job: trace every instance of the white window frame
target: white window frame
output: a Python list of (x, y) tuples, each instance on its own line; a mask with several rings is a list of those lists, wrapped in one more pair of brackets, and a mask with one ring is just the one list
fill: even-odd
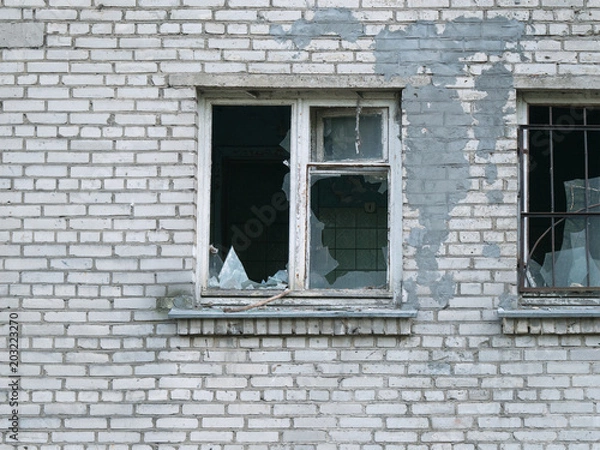
[[(265, 106), (291, 106), (290, 152), (290, 190), (289, 261), (288, 266), (290, 297), (343, 299), (348, 298), (364, 298), (387, 299), (397, 306), (401, 303), (402, 249), (402, 198), (401, 155), (400, 96), (398, 91), (312, 91), (308, 92), (270, 91), (229, 91), (218, 90), (201, 93), (198, 100), (198, 197), (196, 294), (201, 304), (216, 299), (227, 297), (269, 297), (274, 291), (258, 289), (220, 292), (216, 289), (207, 289), (209, 260), (212, 127), (212, 110), (214, 105)], [(384, 290), (370, 289), (308, 289), (307, 257), (309, 246), (309, 171), (318, 170), (388, 168), (388, 202), (389, 252), (388, 273), (389, 289)], [(357, 160), (334, 162), (311, 162), (312, 127), (311, 120), (311, 108), (356, 108), (359, 104), (361, 108), (387, 108), (387, 134), (383, 139), (387, 147), (387, 163)]]

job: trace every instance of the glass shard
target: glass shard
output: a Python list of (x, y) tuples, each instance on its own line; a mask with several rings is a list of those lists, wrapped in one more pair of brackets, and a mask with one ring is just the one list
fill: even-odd
[(226, 289), (245, 289), (250, 282), (243, 265), (233, 247), (231, 247), (225, 260), (222, 268), (219, 274), (219, 287)]

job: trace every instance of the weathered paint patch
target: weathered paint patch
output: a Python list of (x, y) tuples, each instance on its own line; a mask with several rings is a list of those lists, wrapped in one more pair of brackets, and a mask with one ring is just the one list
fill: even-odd
[(358, 19), (354, 17), (351, 11), (346, 9), (335, 9), (319, 9), (315, 10), (313, 20), (310, 21), (303, 19), (294, 22), (290, 29), (286, 31), (281, 25), (272, 25), (270, 28), (270, 34), (281, 41), (290, 40), (299, 48), (304, 48), (308, 46), (313, 39), (325, 36), (332, 35), (338, 36), (342, 39), (350, 42), (354, 42), (360, 37), (364, 35), (364, 28), (362, 24)]
[(44, 27), (42, 23), (30, 22), (22, 22), (20, 23), (0, 23), (0, 48), (29, 48), (42, 47), (44, 40)]
[[(497, 114), (506, 106), (513, 84), (512, 74), (499, 61), (475, 78), (476, 89), (485, 92), (485, 96), (472, 113), (463, 109), (456, 87), (458, 77), (467, 75), (468, 58), (479, 52), (500, 57), (505, 51), (521, 52), (519, 43), (524, 33), (524, 25), (520, 22), (500, 17), (484, 21), (470, 18), (460, 18), (448, 23), (418, 22), (398, 31), (384, 29), (376, 36), (374, 50), (376, 72), (388, 78), (399, 76), (407, 77), (417, 74), (431, 75), (431, 84), (423, 86), (407, 86), (403, 93), (403, 107), (406, 119), (406, 130), (404, 167), (406, 174), (406, 194), (409, 207), (418, 211), (421, 228), (411, 232), (407, 245), (413, 246), (418, 269), (416, 280), (405, 280), (404, 289), (409, 302), (415, 304), (419, 285), (428, 287), (434, 300), (443, 306), (454, 296), (456, 285), (450, 274), (439, 272), (436, 255), (448, 235), (448, 222), (451, 212), (467, 195), (470, 188), (469, 177), (469, 163), (465, 150), (470, 139), (470, 130), (479, 142), (476, 155), (487, 160), (495, 149), (497, 140), (504, 135), (503, 118)], [(486, 167), (486, 182), (490, 184), (497, 180), (497, 169), (492, 163)], [(492, 193), (487, 197), (493, 204), (502, 201), (502, 194)]]
[(483, 248), (483, 249), (482, 253), (484, 257), (493, 258), (499, 258), (501, 254), (501, 252), (500, 247), (496, 244), (486, 244)]
[[(485, 97), (477, 102), (474, 118), (478, 122), (474, 128), (474, 134), (478, 142), (476, 154), (481, 159), (488, 160), (495, 150), (496, 142), (505, 135), (504, 115), (499, 112), (509, 113), (514, 111), (503, 111), (509, 99), (510, 91), (513, 85), (513, 78), (511, 72), (499, 61), (475, 79), (475, 88), (486, 93)], [(485, 170), (487, 184), (493, 184), (497, 179), (497, 168), (494, 164), (488, 163)], [(499, 203), (503, 200), (496, 194), (488, 192), (486, 195), (490, 203)]]

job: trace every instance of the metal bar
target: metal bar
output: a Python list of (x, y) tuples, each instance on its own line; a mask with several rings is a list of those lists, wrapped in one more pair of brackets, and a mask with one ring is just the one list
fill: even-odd
[(518, 277), (518, 285), (520, 290), (525, 289), (527, 261), (525, 257), (528, 244), (527, 228), (525, 219), (523, 214), (527, 207), (526, 203), (528, 196), (527, 191), (527, 187), (524, 182), (526, 180), (525, 175), (528, 166), (527, 161), (528, 153), (525, 148), (526, 130), (520, 127), (517, 136), (517, 149), (520, 166), (518, 183), (519, 188), (518, 191), (519, 200), (518, 205), (518, 221), (519, 225), (518, 232), (519, 233), (518, 242), (519, 242), (517, 259)]
[(523, 130), (546, 131), (596, 131), (600, 130), (600, 125), (589, 125), (569, 126), (547, 125), (522, 125), (520, 126)]
[(595, 212), (589, 211), (591, 212), (555, 212), (557, 213), (549, 212), (527, 212), (523, 213), (523, 217), (538, 218), (567, 217), (587, 217), (600, 216), (600, 212)]
[[(550, 169), (550, 180), (551, 212), (555, 213), (555, 202), (554, 179), (554, 157), (553, 132), (551, 129), (549, 133)], [(556, 262), (556, 251), (555, 242), (556, 236), (555, 227), (556, 225), (554, 217), (551, 217), (551, 242), (552, 264), (552, 285), (556, 286), (555, 266)], [(550, 108), (550, 115), (552, 115), (552, 108)]]
[[(585, 207), (586, 211), (588, 210), (590, 205), (589, 196), (589, 185), (588, 144), (588, 137), (587, 132), (584, 131), (584, 156), (585, 160), (584, 163), (585, 171), (584, 175), (585, 185), (584, 195), (585, 199)], [(584, 218), (585, 222), (585, 242), (586, 256), (585, 254), (586, 262), (586, 285), (589, 286), (591, 285), (590, 271), (591, 266), (590, 255), (590, 241), (589, 237), (590, 233), (589, 224), (589, 217), (585, 216)], [(584, 124), (585, 122), (585, 114), (584, 116)]]

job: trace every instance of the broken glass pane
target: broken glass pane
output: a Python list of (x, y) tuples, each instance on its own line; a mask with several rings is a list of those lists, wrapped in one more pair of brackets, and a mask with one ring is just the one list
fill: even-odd
[[(532, 236), (540, 236), (530, 251), (527, 273), (527, 281), (530, 287), (600, 287), (600, 217), (584, 215), (585, 212), (596, 212), (600, 205), (600, 178), (593, 178), (588, 180), (580, 179), (569, 180), (564, 182), (564, 189), (566, 201), (566, 212), (583, 213), (579, 216), (565, 216), (561, 219), (530, 220), (530, 231), (535, 230)], [(542, 264), (537, 263), (534, 258), (541, 259), (539, 250), (545, 249)]]
[(310, 199), (311, 213), (310, 223), (309, 280), (309, 288), (337, 288), (341, 289), (386, 288), (388, 283), (388, 208), (387, 173), (313, 174), (311, 178), (311, 195)]
[[(288, 137), (291, 121), (291, 108), (287, 106), (213, 106), (210, 241), (222, 259), (233, 250), (239, 263), (234, 270), (239, 274), (244, 273), (249, 281), (241, 287), (238, 278), (223, 280), (211, 266), (216, 261), (209, 261), (209, 286), (230, 289), (263, 287), (267, 280), (279, 271), (285, 271), (288, 263), (289, 231), (289, 148)], [(279, 279), (270, 284), (281, 284)]]
[(382, 110), (364, 109), (357, 113), (357, 109), (351, 108), (336, 109), (320, 109), (317, 114), (317, 135), (315, 139), (313, 159), (320, 162), (351, 160), (381, 160), (383, 156), (384, 119)]
[(565, 241), (569, 241), (574, 246), (570, 248), (563, 248), (553, 254), (548, 252), (540, 272), (544, 280), (546, 286), (565, 287), (577, 287), (600, 286), (600, 278), (599, 261), (595, 261), (588, 252), (585, 245), (585, 230), (577, 233), (571, 233)]
[[(279, 270), (274, 274), (259, 282), (252, 281), (248, 277), (244, 266), (238, 256), (233, 247), (231, 247), (224, 262), (223, 263), (217, 255), (210, 255), (210, 261), (211, 271), (207, 286), (211, 288), (232, 289), (282, 289), (287, 287), (288, 283), (288, 274), (287, 270)], [(220, 262), (220, 270), (215, 274), (213, 267), (219, 267), (218, 262)], [(213, 265), (214, 261), (218, 263)]]

